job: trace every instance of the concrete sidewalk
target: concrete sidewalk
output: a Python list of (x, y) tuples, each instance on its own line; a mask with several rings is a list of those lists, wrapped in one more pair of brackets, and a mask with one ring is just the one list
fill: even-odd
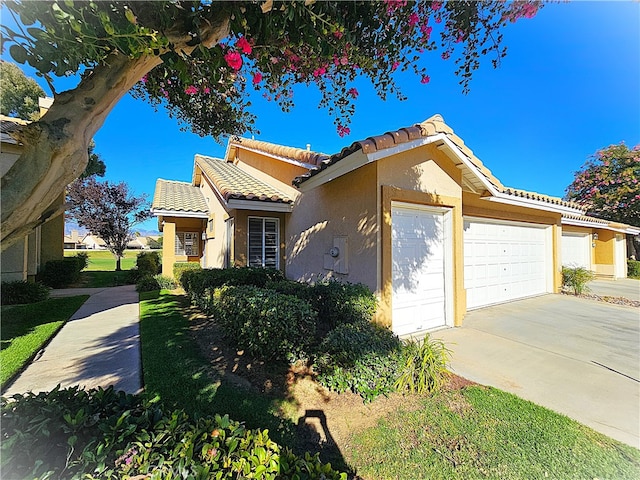
[(88, 388), (113, 386), (118, 390), (123, 390), (129, 393), (138, 393), (141, 388), (141, 359), (139, 333), (139, 309), (138, 294), (133, 285), (116, 287), (87, 289), (88, 288), (53, 290), (51, 297), (57, 297), (87, 294), (92, 295), (69, 320), (47, 346), (2, 395), (8, 397), (17, 393), (49, 391), (59, 384), (63, 387), (74, 386), (82, 386)]

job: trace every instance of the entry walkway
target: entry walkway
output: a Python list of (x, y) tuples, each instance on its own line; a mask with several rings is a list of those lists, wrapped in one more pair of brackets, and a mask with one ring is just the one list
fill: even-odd
[(126, 286), (90, 289), (86, 288), (54, 290), (51, 296), (56, 297), (87, 294), (92, 295), (69, 320), (47, 346), (2, 395), (6, 397), (19, 393), (49, 391), (59, 384), (63, 387), (80, 386), (87, 388), (114, 386), (115, 390), (123, 390), (129, 393), (138, 393), (141, 388), (141, 359), (139, 335), (139, 307), (138, 294), (132, 284)]

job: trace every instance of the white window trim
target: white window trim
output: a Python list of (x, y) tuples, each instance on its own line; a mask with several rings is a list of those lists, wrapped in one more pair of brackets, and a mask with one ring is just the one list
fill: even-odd
[[(181, 231), (181, 232), (175, 232), (176, 240), (174, 251), (175, 255), (180, 256), (200, 256), (200, 233), (193, 231)], [(186, 234), (190, 234), (194, 236), (196, 244), (194, 244), (195, 248), (195, 254), (191, 255), (187, 254), (184, 245), (185, 240), (184, 239)], [(178, 243), (177, 239), (179, 235), (182, 235), (182, 250), (178, 252)]]
[(265, 269), (264, 261), (265, 255), (264, 228), (264, 220), (271, 220), (275, 221), (276, 225), (276, 264), (275, 268), (280, 270), (280, 219), (276, 217), (248, 216), (247, 221), (247, 266), (250, 266), (250, 239), (249, 224), (252, 219), (257, 219), (261, 220), (263, 225), (262, 240), (262, 265)]

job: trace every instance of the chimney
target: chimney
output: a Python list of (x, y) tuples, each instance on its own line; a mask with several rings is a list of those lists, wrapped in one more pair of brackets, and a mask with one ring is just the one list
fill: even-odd
[(311, 145), (312, 144), (308, 143), (306, 145), (306, 150), (309, 151), (311, 150)]
[(78, 230), (72, 230), (71, 233), (71, 241), (75, 243), (78, 243), (79, 238), (79, 234)]

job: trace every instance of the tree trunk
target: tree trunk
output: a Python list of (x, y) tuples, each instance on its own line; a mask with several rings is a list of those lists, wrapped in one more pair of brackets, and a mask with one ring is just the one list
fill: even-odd
[(121, 271), (121, 256), (117, 255), (116, 258), (116, 271)]
[(160, 57), (148, 56), (132, 59), (117, 53), (108, 57), (106, 64), (97, 67), (84, 78), (75, 89), (57, 95), (49, 111), (38, 121), (28, 125), (15, 133), (15, 137), (24, 144), (23, 153), (1, 180), (1, 247), (3, 251), (60, 211), (49, 208), (69, 183), (76, 179), (85, 169), (88, 159), (88, 146), (95, 133), (102, 125), (108, 113), (142, 76), (161, 62)]
[[(67, 186), (83, 172), (88, 162), (88, 147), (91, 140), (115, 105), (143, 76), (163, 61), (159, 55), (130, 58), (115, 51), (107, 57), (104, 62), (86, 73), (76, 88), (56, 95), (52, 106), (41, 119), (22, 128), (11, 135), (24, 145), (23, 153), (1, 180), (0, 185), (1, 203), (0, 248), (4, 251), (65, 207), (55, 208), (50, 207)], [(229, 33), (229, 17), (225, 14), (221, 14), (202, 25), (199, 34), (200, 42), (210, 49)], [(175, 50), (187, 55), (195, 48), (191, 32), (185, 31), (181, 23), (177, 22), (173, 32), (170, 28), (167, 34)]]

